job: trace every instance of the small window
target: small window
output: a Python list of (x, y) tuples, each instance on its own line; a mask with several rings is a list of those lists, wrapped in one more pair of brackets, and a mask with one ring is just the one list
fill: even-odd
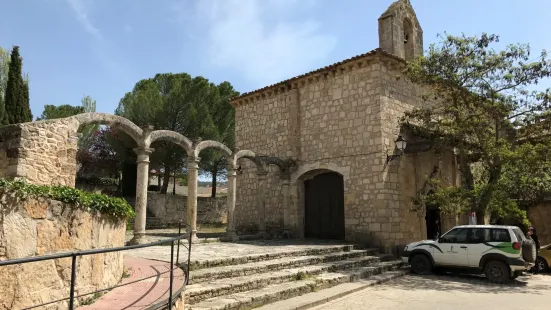
[(450, 231), (444, 235), (440, 238), (440, 243), (465, 243), (467, 242), (468, 230), (467, 228), (457, 228)]

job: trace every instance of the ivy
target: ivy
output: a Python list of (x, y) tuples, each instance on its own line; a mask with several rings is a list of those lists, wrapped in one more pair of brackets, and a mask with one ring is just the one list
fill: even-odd
[(89, 185), (98, 186), (114, 186), (118, 185), (118, 179), (108, 178), (93, 177), (95, 176), (91, 177), (79, 177), (76, 179), (77, 183), (85, 184)]
[(74, 205), (88, 211), (98, 211), (103, 214), (107, 214), (119, 218), (131, 218), (135, 217), (135, 213), (131, 206), (123, 198), (112, 197), (102, 194), (90, 193), (67, 186), (49, 186), (29, 184), (23, 181), (0, 178), (0, 190), (1, 194), (8, 194), (18, 199), (37, 198), (43, 198), (55, 200)]

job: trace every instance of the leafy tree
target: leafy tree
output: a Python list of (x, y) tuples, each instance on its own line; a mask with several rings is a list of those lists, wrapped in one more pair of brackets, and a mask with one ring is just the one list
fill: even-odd
[(479, 37), (445, 35), (439, 45), (431, 45), (426, 55), (408, 63), (406, 73), (410, 81), (425, 86), (428, 90), (424, 96), (431, 103), (405, 114), (402, 123), (418, 134), (433, 139), (438, 147), (455, 147), (459, 167), (462, 177), (462, 188), (437, 186), (435, 193), (426, 199), (436, 200), (444, 210), (452, 212), (476, 211), (479, 222), (487, 221), (491, 213), (501, 218), (524, 219), (526, 215), (521, 206), (526, 203), (534, 203), (551, 190), (551, 179), (547, 173), (551, 165), (546, 159), (545, 144), (549, 142), (544, 138), (536, 142), (520, 139), (520, 135), (533, 121), (548, 113), (550, 92), (533, 90), (537, 82), (551, 75), (551, 62), (544, 51), (532, 60), (529, 45), (508, 45), (503, 51), (496, 51), (489, 46), (500, 41), (498, 36), (483, 34)]
[(76, 115), (84, 112), (85, 110), (83, 106), (59, 105), (60, 106), (50, 105), (45, 105), (44, 110), (41, 115), (36, 120), (44, 120), (53, 119), (64, 118)]
[[(152, 78), (139, 81), (131, 92), (127, 93), (121, 100), (115, 113), (129, 119), (140, 126), (151, 125), (158, 129), (172, 130), (190, 138), (214, 139), (225, 138), (226, 133), (222, 134), (224, 127), (232, 130), (233, 114), (228, 117), (223, 117), (231, 107), (229, 103), (229, 98), (234, 92), (230, 84), (226, 82), (217, 86), (202, 77), (192, 77), (185, 73), (169, 74), (158, 74)], [(181, 172), (185, 164), (186, 153), (180, 147), (164, 142), (158, 142), (151, 146), (156, 149), (151, 158), (151, 167), (164, 170), (164, 181), (160, 192), (166, 194), (172, 171)], [(203, 162), (210, 161), (214, 163), (220, 161), (213, 152), (206, 152), (202, 154)], [(227, 141), (234, 139), (227, 137)]]
[(29, 94), (28, 83), (25, 82), (22, 73), (22, 59), (19, 54), (19, 46), (14, 46), (11, 53), (11, 57), (9, 67), (8, 79), (6, 89), (5, 102), (5, 108), (7, 123), (10, 124), (28, 122), (32, 121), (32, 115), (29, 103)]
[[(231, 149), (235, 146), (235, 111), (229, 102), (230, 99), (238, 94), (229, 82), (224, 82), (217, 86), (218, 92), (214, 97), (210, 106), (209, 104), (209, 113), (212, 118), (212, 123), (209, 123), (212, 129), (212, 139), (223, 143)], [(208, 175), (212, 178), (211, 187), (212, 188), (211, 197), (216, 197), (217, 182), (218, 178), (224, 178), (226, 173), (226, 162), (220, 153), (215, 150), (209, 149), (202, 153), (201, 158), (200, 167), (204, 175)]]
[[(89, 148), (92, 144), (91, 138), (93, 133), (97, 132), (101, 126), (95, 124), (91, 124), (83, 127), (85, 128), (81, 128), (81, 136), (79, 140), (79, 148)], [(84, 96), (81, 100), (81, 104), (82, 112), (79, 113), (87, 113), (96, 112), (96, 101), (89, 96)]]

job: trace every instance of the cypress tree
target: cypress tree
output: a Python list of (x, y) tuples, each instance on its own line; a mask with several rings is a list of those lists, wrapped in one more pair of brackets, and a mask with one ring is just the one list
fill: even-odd
[(8, 124), (13, 124), (33, 121), (32, 120), (32, 116), (29, 104), (29, 94), (28, 85), (24, 82), (22, 74), (22, 59), (19, 54), (19, 46), (14, 46), (12, 50), (7, 83), (5, 101), (5, 117)]

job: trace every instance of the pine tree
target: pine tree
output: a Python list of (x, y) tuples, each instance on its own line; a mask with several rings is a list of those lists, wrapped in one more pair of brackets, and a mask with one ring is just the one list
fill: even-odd
[(5, 100), (5, 109), (6, 113), (5, 118), (6, 118), (5, 122), (8, 124), (13, 124), (33, 121), (32, 120), (32, 116), (29, 104), (29, 91), (28, 86), (24, 81), (22, 73), (22, 59), (19, 54), (19, 47), (15, 45), (12, 50), (9, 69)]

